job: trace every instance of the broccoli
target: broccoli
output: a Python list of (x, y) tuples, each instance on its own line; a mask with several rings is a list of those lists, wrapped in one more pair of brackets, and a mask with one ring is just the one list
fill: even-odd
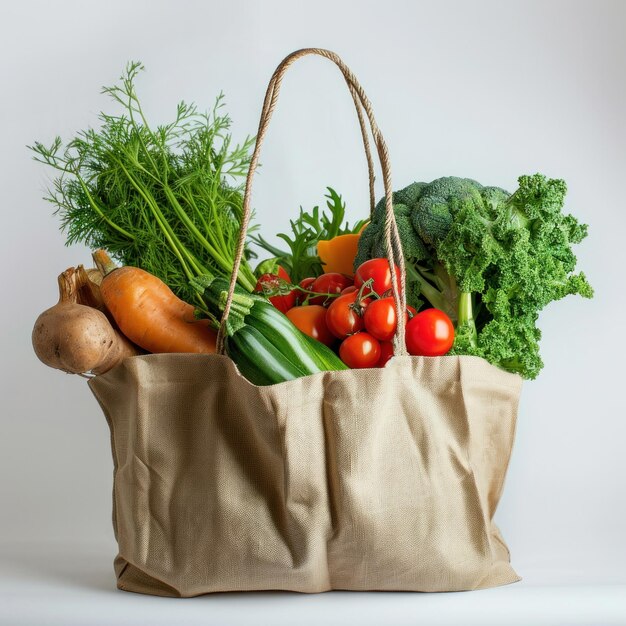
[[(394, 210), (404, 253), (407, 273), (407, 301), (418, 309), (430, 305), (445, 311), (455, 323), (457, 333), (451, 354), (469, 354), (483, 357), (492, 363), (526, 378), (535, 378), (543, 366), (539, 351), (540, 332), (536, 325), (539, 313), (547, 304), (571, 294), (592, 297), (593, 291), (583, 273), (574, 274), (576, 259), (571, 247), (585, 238), (588, 228), (573, 217), (562, 213), (566, 190), (565, 182), (536, 175), (519, 177), (519, 187), (512, 195), (497, 187), (484, 187), (474, 180), (452, 177), (441, 178), (429, 183), (415, 183), (393, 194)], [(385, 255), (383, 198), (376, 207), (370, 224), (363, 233), (356, 264), (368, 258)]]

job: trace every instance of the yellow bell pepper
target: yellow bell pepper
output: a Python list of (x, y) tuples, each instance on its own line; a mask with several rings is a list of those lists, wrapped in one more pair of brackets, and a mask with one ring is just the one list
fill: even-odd
[(330, 240), (320, 240), (317, 245), (317, 251), (322, 263), (325, 272), (336, 272), (350, 276), (354, 276), (354, 263), (357, 251), (360, 234), (346, 234), (337, 236)]

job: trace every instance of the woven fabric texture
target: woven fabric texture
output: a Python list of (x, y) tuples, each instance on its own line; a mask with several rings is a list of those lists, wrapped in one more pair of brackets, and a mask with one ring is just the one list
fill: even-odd
[(521, 379), (474, 357), (394, 357), (385, 368), (322, 373), (267, 387), (256, 387), (243, 378), (228, 357), (217, 355), (163, 354), (127, 358), (120, 366), (88, 382), (111, 427), (114, 468), (114, 528), (119, 547), (115, 568), (120, 589), (159, 595), (188, 597), (212, 592), (246, 590), (287, 590), (315, 593), (331, 589), (370, 590), (453, 591), (490, 587), (520, 580), (509, 564), (509, 552), (492, 520), (501, 493), (513, 442)]

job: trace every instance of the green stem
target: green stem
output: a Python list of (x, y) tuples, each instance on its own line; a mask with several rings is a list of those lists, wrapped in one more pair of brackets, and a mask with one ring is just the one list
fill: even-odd
[(131, 241), (135, 240), (135, 237), (127, 231), (109, 219), (95, 201), (92, 196), (82, 177), (77, 172), (73, 172), (85, 193), (88, 199), (90, 204), (96, 213), (109, 224), (109, 225)]
[[(179, 217), (187, 227), (198, 243), (202, 245), (216, 262), (224, 271), (227, 274), (232, 271), (233, 267), (232, 259), (228, 259), (223, 256), (223, 251), (225, 248), (225, 243), (222, 238), (223, 247), (221, 252), (202, 235), (179, 202), (169, 185), (165, 184), (164, 187), (165, 194)], [(243, 259), (239, 271), (238, 280), (248, 291), (252, 291), (256, 285), (256, 281), (251, 271)], [(218, 226), (214, 229), (221, 237), (221, 231)]]
[(434, 287), (430, 282), (421, 275), (421, 272), (417, 272), (416, 279), (419, 284), (421, 296), (422, 294), (433, 307), (446, 312), (447, 306), (445, 299), (439, 290)]
[[(193, 210), (196, 216), (200, 221), (202, 226), (207, 233), (212, 233), (213, 229), (209, 225), (202, 212), (198, 207), (190, 190), (187, 186), (183, 187), (181, 185), (180, 192), (186, 202)], [(223, 238), (223, 234), (221, 229), (217, 229), (224, 249), (226, 248)], [(212, 211), (214, 214), (213, 208)]]
[(171, 228), (154, 199), (134, 178), (121, 161), (117, 160), (118, 164), (127, 177), (131, 184), (136, 190), (148, 205), (164, 233), (173, 251), (179, 259), (188, 278), (191, 279), (194, 275), (189, 269), (187, 264), (182, 257), (183, 253), (187, 258), (188, 262), (192, 265), (196, 275), (206, 273), (206, 268), (202, 267), (179, 240)]
[(465, 325), (469, 326), (471, 332), (470, 337), (470, 342), (473, 347), (477, 347), (478, 343), (477, 338), (477, 333), (473, 311), (473, 297), (471, 292), (460, 292), (458, 300), (458, 327)]
[(165, 194), (176, 213), (181, 220), (186, 225), (190, 232), (195, 238), (207, 251), (226, 272), (231, 269), (228, 264), (223, 258), (218, 250), (202, 235), (179, 202), (168, 184), (164, 184), (163, 187)]

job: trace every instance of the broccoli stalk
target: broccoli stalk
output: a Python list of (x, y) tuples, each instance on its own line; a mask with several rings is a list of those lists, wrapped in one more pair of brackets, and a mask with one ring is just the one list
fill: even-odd
[(469, 344), (474, 349), (478, 347), (478, 335), (475, 322), (473, 310), (473, 294), (469, 292), (463, 292), (459, 295), (458, 302), (458, 315), (457, 328), (461, 328), (464, 333)]
[(458, 293), (457, 284), (455, 278), (447, 272), (443, 265), (439, 261), (434, 261), (429, 268), (420, 263), (413, 265), (407, 268), (407, 273), (409, 276), (409, 280), (413, 280), (417, 283), (420, 293), (433, 307), (446, 312), (453, 322), (457, 320), (458, 316), (457, 307)]

